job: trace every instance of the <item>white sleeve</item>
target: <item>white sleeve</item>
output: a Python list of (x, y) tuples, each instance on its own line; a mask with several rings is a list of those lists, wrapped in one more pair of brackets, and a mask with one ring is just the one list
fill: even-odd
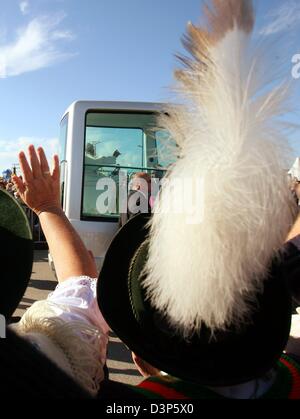
[[(98, 307), (96, 295), (96, 279), (85, 277), (76, 277), (67, 280), (59, 284), (46, 300), (36, 302), (26, 311), (21, 320), (16, 326), (16, 331), (29, 339), (32, 343), (36, 343), (42, 351), (68, 373), (72, 372), (72, 377), (90, 392), (96, 394), (104, 377), (103, 368), (106, 361), (106, 355), (109, 329)], [(64, 359), (68, 359), (68, 365), (58, 361), (57, 351), (49, 350), (49, 347), (43, 349), (45, 339), (40, 339), (41, 335), (46, 336), (64, 355)]]
[(107, 334), (110, 330), (101, 313), (98, 306), (96, 292), (97, 279), (92, 279), (88, 277), (73, 277), (57, 285), (55, 291), (48, 295), (47, 301), (51, 302), (63, 308), (63, 315), (67, 322), (77, 318), (84, 319), (100, 329), (102, 332)]

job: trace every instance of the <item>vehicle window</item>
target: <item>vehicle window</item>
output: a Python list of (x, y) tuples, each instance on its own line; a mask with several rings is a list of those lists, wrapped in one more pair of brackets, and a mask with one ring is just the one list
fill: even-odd
[(93, 165), (100, 166), (115, 165), (127, 167), (143, 167), (143, 140), (144, 134), (142, 129), (138, 128), (118, 128), (96, 127), (87, 127), (86, 134), (85, 165)]
[(161, 178), (165, 172), (163, 165), (168, 161), (157, 154), (157, 141), (163, 142), (163, 138), (156, 138), (156, 113), (114, 113), (90, 111), (86, 116), (85, 141), (84, 158), (82, 216), (83, 219), (107, 217), (115, 220), (120, 214), (120, 197), (128, 194), (128, 186), (134, 173), (145, 172), (151, 176)]
[(170, 165), (174, 163), (177, 157), (178, 151), (176, 144), (170, 135), (170, 133), (164, 130), (159, 130), (155, 132), (156, 144), (156, 149), (157, 167), (167, 169)]
[(60, 162), (62, 162), (66, 157), (66, 144), (67, 140), (68, 120), (68, 113), (63, 119), (61, 122), (60, 127), (59, 146), (59, 154)]
[(61, 200), (61, 204), (64, 209), (65, 193), (65, 187), (66, 165), (66, 146), (67, 142), (68, 122), (68, 113), (63, 119), (60, 126), (59, 147), (60, 171), (60, 182)]

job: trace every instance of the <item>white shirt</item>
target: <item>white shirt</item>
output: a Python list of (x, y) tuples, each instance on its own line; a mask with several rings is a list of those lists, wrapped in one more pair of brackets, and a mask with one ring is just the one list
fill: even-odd
[(97, 279), (92, 279), (88, 277), (74, 277), (59, 284), (46, 300), (35, 302), (25, 313), (19, 323), (13, 326), (16, 331), (28, 340), (87, 390), (95, 396), (99, 390), (100, 384), (104, 377), (103, 368), (105, 364), (109, 329), (98, 307), (96, 295), (96, 285)]

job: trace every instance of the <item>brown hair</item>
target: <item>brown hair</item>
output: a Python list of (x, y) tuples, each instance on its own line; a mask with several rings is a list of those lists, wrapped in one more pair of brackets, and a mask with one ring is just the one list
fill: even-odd
[(151, 183), (151, 177), (148, 173), (142, 172), (137, 172), (139, 173), (135, 173), (132, 177), (132, 181), (134, 179), (141, 178), (147, 181), (147, 183)]

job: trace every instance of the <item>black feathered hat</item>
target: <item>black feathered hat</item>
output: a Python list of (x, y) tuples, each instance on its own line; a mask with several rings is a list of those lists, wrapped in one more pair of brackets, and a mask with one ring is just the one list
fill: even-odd
[(33, 241), (30, 226), (26, 215), (20, 204), (8, 193), (4, 190), (0, 190), (0, 235), (1, 241), (0, 264), (1, 275), (0, 314), (4, 316), (8, 322), (16, 309), (24, 294), (31, 276), (33, 259)]

